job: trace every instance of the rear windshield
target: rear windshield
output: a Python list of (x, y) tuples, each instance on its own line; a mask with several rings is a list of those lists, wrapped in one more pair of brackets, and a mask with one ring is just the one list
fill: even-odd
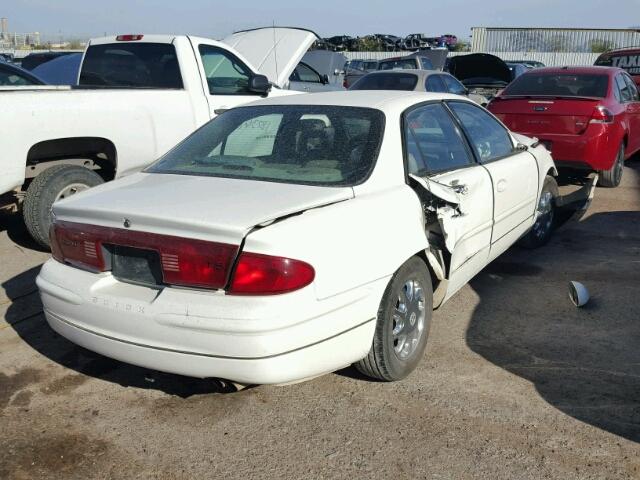
[(384, 73), (380, 74), (373, 74), (367, 75), (358, 80), (349, 90), (394, 90), (413, 91), (417, 85), (418, 79), (417, 75), (406, 73)]
[(603, 55), (596, 60), (595, 65), (602, 66), (618, 67), (624, 69), (629, 73), (633, 75), (640, 75), (640, 52), (633, 53), (623, 53)]
[(418, 69), (417, 63), (415, 59), (399, 59), (397, 60), (391, 60), (380, 62), (378, 68), (380, 70), (408, 69)]
[(244, 107), (229, 110), (204, 126), (147, 169), (146, 172), (249, 179), (287, 183), (318, 185), (352, 186), (363, 182), (368, 177), (375, 163), (384, 127), (384, 114), (376, 109), (333, 106), (301, 106), (289, 105)]
[(533, 95), (539, 96), (582, 97), (593, 97), (604, 98), (607, 94), (609, 79), (607, 75), (593, 74), (568, 74), (528, 74), (522, 75), (512, 82), (505, 90), (502, 95), (504, 96)]
[(141, 88), (182, 89), (183, 85), (178, 62), (174, 46), (170, 44), (142, 43), (134, 43), (125, 42), (119, 43), (90, 46), (87, 50), (82, 66), (79, 85), (90, 86)]

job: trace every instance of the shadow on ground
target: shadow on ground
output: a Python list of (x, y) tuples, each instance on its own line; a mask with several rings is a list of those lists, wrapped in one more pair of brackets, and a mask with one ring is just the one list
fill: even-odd
[[(535, 250), (511, 249), (470, 282), (480, 299), (467, 332), (467, 344), (475, 352), (494, 364), (533, 383), (543, 399), (564, 413), (586, 423), (640, 443), (640, 211), (621, 211), (596, 213), (577, 223), (569, 223), (559, 230), (548, 246)], [(585, 308), (577, 309), (568, 299), (568, 283), (571, 279), (583, 282), (591, 292), (592, 300)], [(615, 202), (615, 189), (604, 193), (599, 188), (596, 193)], [(640, 164), (637, 160), (627, 165), (633, 169), (639, 169)]]

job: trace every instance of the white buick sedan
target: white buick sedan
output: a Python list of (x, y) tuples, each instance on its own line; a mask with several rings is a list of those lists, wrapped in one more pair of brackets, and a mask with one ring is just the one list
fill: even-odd
[(410, 92), (358, 91), (274, 98), (227, 111), (192, 135), (146, 170), (55, 203), (51, 239), (53, 258), (44, 265), (37, 280), (49, 324), (55, 331), (83, 347), (131, 364), (196, 377), (217, 377), (245, 384), (287, 383), (317, 376), (352, 364), (369, 377), (389, 381), (405, 378), (423, 357), (433, 311), (489, 263), (517, 241), (536, 247), (550, 238), (554, 219), (556, 169), (548, 152), (534, 140), (509, 132), (497, 119), (473, 102), (454, 95)]

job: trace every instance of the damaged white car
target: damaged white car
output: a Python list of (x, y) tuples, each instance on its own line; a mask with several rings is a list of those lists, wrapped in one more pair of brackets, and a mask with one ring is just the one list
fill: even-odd
[(194, 377), (217, 377), (245, 384), (287, 383), (320, 375), (353, 364), (367, 376), (388, 381), (402, 379), (415, 368), (425, 351), (432, 312), (491, 261), (520, 239), (534, 247), (548, 240), (554, 222), (555, 168), (548, 152), (532, 140), (509, 132), (496, 118), (472, 102), (453, 95), (403, 92), (361, 91), (316, 94), (268, 99), (228, 111), (200, 129), (146, 170), (55, 203), (51, 240), (53, 255), (37, 278), (48, 323), (60, 334), (83, 347), (132, 364)]

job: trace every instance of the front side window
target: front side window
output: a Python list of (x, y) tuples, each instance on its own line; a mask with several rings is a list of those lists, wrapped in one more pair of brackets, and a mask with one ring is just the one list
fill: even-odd
[(379, 146), (384, 133), (384, 114), (376, 109), (333, 106), (313, 106), (286, 105), (272, 106), (241, 107), (227, 111), (200, 129), (146, 170), (147, 172), (249, 179), (311, 185), (350, 186), (361, 183), (367, 178), (376, 162)]
[(443, 93), (448, 92), (442, 80), (440, 75), (431, 75), (427, 77), (425, 87), (426, 91), (431, 92), (439, 92)]
[(467, 167), (473, 163), (461, 134), (449, 114), (440, 103), (427, 105), (415, 109), (406, 114), (404, 121), (404, 138), (406, 151), (408, 172), (420, 176)]
[(513, 154), (514, 146), (510, 135), (504, 126), (482, 108), (466, 102), (450, 102), (448, 104), (461, 123), (480, 161), (484, 163)]
[(292, 81), (306, 82), (313, 83), (322, 83), (321, 80), (320, 75), (307, 65), (300, 63), (294, 70), (290, 77), (291, 82)]
[(174, 46), (170, 44), (121, 42), (123, 43), (92, 45), (87, 50), (82, 65), (79, 81), (79, 85), (90, 86), (137, 88), (179, 89), (184, 87)]
[(252, 74), (250, 69), (227, 51), (219, 48), (208, 45), (200, 45), (199, 48), (201, 59), (210, 94), (215, 95), (246, 95), (253, 94), (248, 90), (249, 80)]
[(7, 72), (0, 70), (0, 86), (19, 86), (32, 85), (36, 82), (31, 81), (25, 77), (15, 73)]

